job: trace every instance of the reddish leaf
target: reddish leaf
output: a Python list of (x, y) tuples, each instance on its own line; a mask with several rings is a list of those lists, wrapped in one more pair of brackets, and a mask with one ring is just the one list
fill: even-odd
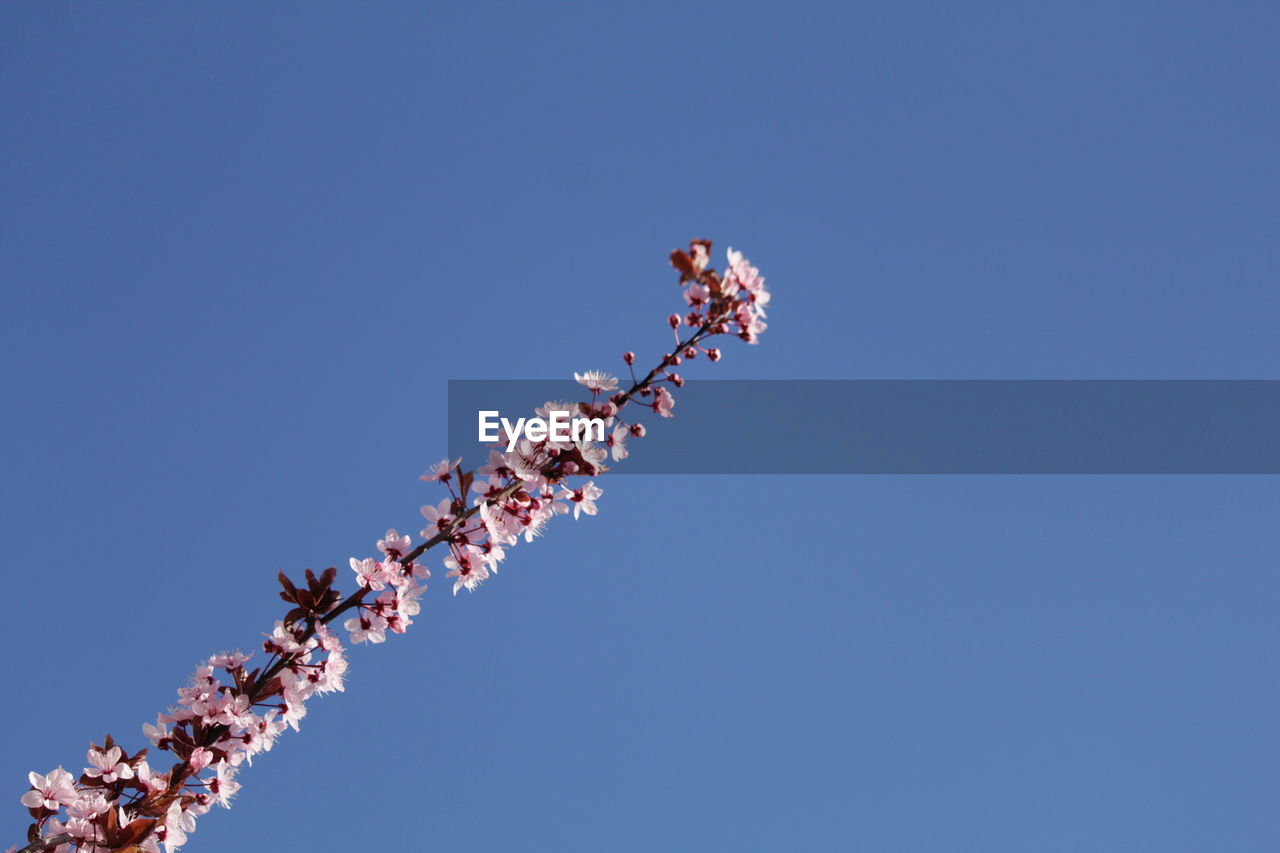
[(285, 601), (291, 603), (296, 603), (297, 589), (282, 570), (278, 572), (278, 580), (283, 589), (279, 596)]
[(130, 849), (139, 849), (135, 845), (138, 841), (142, 840), (150, 831), (155, 822), (145, 819), (135, 819), (123, 828), (118, 843), (130, 845)]
[(691, 277), (695, 275), (697, 271), (693, 261), (689, 254), (682, 250), (673, 250), (669, 256), (671, 265), (682, 274), (682, 280), (686, 277)]

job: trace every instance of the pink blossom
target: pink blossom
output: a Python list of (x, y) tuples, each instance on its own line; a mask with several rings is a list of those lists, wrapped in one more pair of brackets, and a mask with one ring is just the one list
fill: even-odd
[(445, 558), (444, 564), (450, 571), (446, 574), (446, 578), (457, 578), (453, 587), (453, 592), (456, 596), (459, 589), (464, 587), (473, 593), (484, 580), (489, 579), (490, 573), (488, 567), (483, 559), (483, 555), (473, 548), (468, 546)]
[(452, 511), (453, 505), (452, 499), (443, 499), (435, 506), (424, 506), (420, 508), (420, 512), (429, 524), (420, 534), (425, 538), (430, 538), (443, 531), (456, 519)]
[(613, 431), (606, 439), (606, 445), (610, 448), (613, 461), (620, 461), (626, 459), (630, 453), (626, 446), (626, 442), (629, 435), (629, 428), (620, 425), (615, 427)]
[(80, 790), (76, 799), (68, 806), (68, 814), (71, 818), (89, 821), (110, 811), (111, 805), (105, 793), (100, 790)]
[(594, 394), (616, 391), (618, 385), (618, 380), (609, 374), (597, 371), (587, 371), (583, 373), (574, 373), (575, 381), (584, 386)]
[(351, 643), (381, 643), (385, 641), (386, 620), (379, 615), (366, 613), (345, 620), (344, 626), (350, 633)]
[(285, 722), (277, 719), (278, 711), (272, 710), (257, 720), (256, 724), (245, 733), (247, 744), (250, 748), (249, 755), (270, 751), (274, 745), (275, 739), (288, 727)]
[(215, 777), (209, 781), (210, 791), (213, 796), (213, 802), (226, 808), (230, 808), (230, 799), (239, 791), (240, 786), (235, 780), (236, 769), (225, 762), (219, 762), (215, 767)]
[(765, 279), (761, 277), (757, 268), (751, 265), (742, 253), (729, 248), (727, 252), (728, 265), (726, 278), (733, 280), (743, 288), (753, 292), (763, 290)]
[(94, 841), (100, 837), (98, 828), (91, 822), (92, 818), (75, 817), (71, 816), (65, 826), (65, 831), (75, 839), (75, 844), (81, 845), (92, 850), (97, 846), (86, 843)]
[(318, 647), (329, 652), (341, 652), (343, 648), (341, 641), (331, 630), (327, 625), (322, 623), (317, 626), (315, 636)]
[(420, 480), (427, 482), (437, 481), (446, 482), (451, 481), (453, 469), (457, 467), (462, 459), (455, 459), (450, 461), (447, 457), (429, 467), (426, 473), (420, 476)]
[(695, 284), (686, 288), (683, 295), (687, 303), (692, 307), (697, 308), (706, 305), (710, 300), (711, 291), (707, 285)]
[(22, 804), (29, 808), (44, 808), (56, 812), (63, 806), (71, 805), (77, 798), (74, 777), (61, 766), (44, 776), (31, 771), (28, 777), (33, 790), (27, 792), (21, 799)]
[(169, 732), (162, 717), (158, 717), (156, 725), (144, 723), (142, 727), (144, 736), (156, 746), (165, 749), (164, 744), (168, 742), (169, 738)]
[(334, 650), (320, 665), (320, 676), (316, 682), (317, 692), (323, 694), (334, 692), (341, 692), (345, 690), (345, 678), (348, 668), (345, 652), (341, 650)]
[(497, 477), (493, 476), (486, 481), (477, 483), (474, 489), (478, 494), (480, 503), (497, 500), (499, 496), (506, 487), (505, 483)]
[(386, 627), (394, 633), (403, 633), (412, 623), (412, 617), (420, 613), (420, 605), (417, 600), (420, 590), (415, 586), (404, 585), (382, 592), (375, 601), (374, 610), (386, 620)]
[(498, 573), (497, 564), (504, 560), (506, 556), (505, 547), (497, 543), (491, 537), (476, 546), (481, 553), (481, 558), (492, 573)]
[(137, 777), (149, 793), (156, 793), (167, 789), (169, 781), (169, 773), (155, 773), (147, 761), (143, 759), (137, 767)]
[(244, 694), (238, 694), (224, 693), (218, 697), (206, 711), (203, 717), (204, 723), (243, 728), (253, 716), (249, 697)]
[(299, 695), (290, 689), (286, 689), (284, 696), (284, 711), (281, 717), (282, 721), (295, 731), (300, 729), (299, 722), (308, 714), (305, 702), (305, 697)]
[(496, 450), (489, 450), (488, 463), (477, 469), (477, 475), (481, 477), (495, 477), (499, 478), (510, 477), (514, 475), (514, 469), (510, 467), (506, 455)]
[(194, 832), (196, 824), (195, 816), (188, 810), (184, 810), (179, 802), (174, 802), (166, 814), (162, 824), (158, 825), (156, 832), (157, 836), (164, 845), (165, 849), (171, 853), (176, 850), (187, 842), (189, 833)]
[(265, 650), (269, 653), (279, 655), (286, 655), (296, 653), (302, 650), (299, 640), (300, 636), (294, 627), (287, 626), (281, 621), (277, 621), (272, 633), (264, 643)]
[(588, 463), (587, 469), (576, 472), (585, 475), (594, 475), (603, 470), (603, 464), (608, 457), (609, 453), (607, 447), (595, 446), (582, 446), (579, 451), (584, 460)]
[(384, 569), (384, 564), (372, 559), (358, 560), (354, 558), (350, 558), (349, 562), (352, 569), (357, 574), (357, 582), (359, 586), (377, 591), (384, 589), (389, 576)]
[(538, 514), (534, 515), (530, 515), (523, 525), (523, 538), (526, 543), (530, 543), (545, 532), (545, 528), (550, 518), (550, 514)]
[(487, 534), (492, 542), (504, 546), (514, 546), (518, 541), (515, 535), (518, 531), (517, 524), (513, 524), (514, 516), (509, 514), (500, 506), (496, 504), (490, 504), (482, 501), (479, 506), (479, 514)]
[(670, 392), (664, 387), (658, 387), (655, 392), (654, 411), (661, 416), (669, 418), (673, 417), (674, 399)]
[(595, 502), (604, 492), (591, 481), (577, 489), (564, 489), (562, 494), (573, 506), (573, 513), (575, 520), (579, 518), (580, 514), (594, 515), (598, 512)]
[(133, 769), (121, 760), (123, 752), (119, 746), (114, 746), (104, 752), (96, 748), (88, 750), (87, 757), (91, 766), (84, 769), (85, 775), (95, 778), (100, 778), (103, 783), (109, 784), (121, 779), (131, 779), (134, 775)]
[(762, 315), (756, 311), (751, 303), (739, 303), (735, 319), (739, 326), (739, 337), (751, 344), (758, 344), (758, 336), (767, 329), (767, 324), (761, 319)]
[(541, 470), (547, 459), (541, 448), (536, 446), (526, 438), (522, 438), (517, 444), (515, 450), (507, 455), (507, 461), (514, 472), (514, 476), (528, 484), (534, 484), (542, 477)]
[(225, 652), (214, 655), (209, 659), (209, 665), (213, 667), (222, 668), (228, 670), (233, 670), (238, 668), (252, 658), (252, 653), (236, 652)]
[(408, 535), (400, 535), (393, 527), (387, 531), (383, 539), (379, 539), (375, 547), (391, 560), (398, 561), (409, 553), (412, 548), (412, 541)]

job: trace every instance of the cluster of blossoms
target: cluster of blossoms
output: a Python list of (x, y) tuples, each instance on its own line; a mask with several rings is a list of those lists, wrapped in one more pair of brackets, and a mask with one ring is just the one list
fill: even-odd
[[(595, 515), (602, 492), (592, 478), (627, 456), (627, 440), (645, 436), (644, 425), (623, 419), (624, 412), (646, 409), (671, 418), (675, 401), (670, 389), (685, 384), (676, 367), (701, 355), (718, 362), (721, 350), (703, 345), (710, 338), (731, 333), (753, 344), (764, 330), (769, 294), (757, 269), (731, 249), (723, 276), (708, 266), (711, 243), (699, 240), (671, 254), (689, 311), (668, 317), (676, 345), (645, 377), (635, 375), (635, 353), (623, 354), (632, 382), (624, 391), (614, 376), (594, 371), (574, 375), (590, 394), (589, 401), (547, 403), (537, 414), (547, 418), (554, 410), (603, 420), (609, 431), (603, 442), (519, 439), (510, 451), (491, 449), (487, 463), (474, 471), (461, 469), (461, 460), (442, 460), (420, 478), (444, 485), (449, 496), (421, 510), (426, 523), (418, 543), (393, 529), (377, 542), (378, 557), (350, 560), (356, 587), (346, 598), (334, 588), (338, 569), (305, 573), (305, 583), (297, 586), (281, 571), (281, 598), (291, 607), (261, 644), (267, 661), (251, 670), (252, 653), (228, 652), (207, 659), (178, 693), (178, 703), (142, 729), (155, 750), (171, 753), (176, 760), (167, 770), (150, 766), (146, 749), (129, 755), (107, 735), (102, 746), (90, 745), (88, 765), (78, 779), (60, 767), (45, 775), (32, 772), (22, 802), (33, 819), (23, 853), (39, 851), (172, 851), (184, 844), (199, 818), (216, 805), (227, 807), (239, 788), (237, 773), (288, 728), (297, 729), (311, 697), (343, 689), (347, 664), (344, 643), (330, 625), (339, 619), (350, 643), (382, 643), (390, 633), (404, 633), (418, 613), (429, 570), (419, 559), (435, 546), (448, 548), (443, 563), (455, 594), (462, 588), (472, 591), (496, 573), (511, 547), (533, 540), (556, 515)], [(507, 448), (509, 436), (502, 435), (494, 447)]]

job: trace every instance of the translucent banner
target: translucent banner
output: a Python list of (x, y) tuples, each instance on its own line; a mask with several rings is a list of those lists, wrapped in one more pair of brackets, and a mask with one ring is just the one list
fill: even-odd
[[(664, 418), (641, 406), (627, 405), (622, 417), (645, 425), (647, 437), (628, 442), (628, 459), (608, 463), (612, 474), (1280, 474), (1280, 380), (691, 380), (675, 392), (674, 418)], [(449, 382), (448, 452), (478, 466), (487, 458), (489, 446), (479, 438), (484, 418), (531, 418), (546, 402), (588, 400), (579, 384), (558, 380), (454, 380)]]

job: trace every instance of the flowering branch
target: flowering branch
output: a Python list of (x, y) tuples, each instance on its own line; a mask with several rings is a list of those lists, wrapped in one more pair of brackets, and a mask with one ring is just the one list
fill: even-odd
[[(420, 610), (419, 600), (431, 571), (419, 559), (432, 548), (448, 547), (443, 562), (454, 591), (473, 591), (493, 575), (520, 538), (530, 543), (556, 514), (594, 515), (602, 490), (591, 480), (576, 486), (570, 478), (594, 477), (606, 471), (605, 462), (626, 459), (628, 439), (644, 437), (644, 425), (624, 420), (622, 412), (641, 407), (671, 418), (675, 400), (670, 389), (685, 384), (674, 368), (703, 354), (713, 363), (721, 358), (720, 349), (703, 345), (710, 338), (731, 333), (753, 344), (764, 330), (769, 294), (757, 269), (731, 248), (724, 276), (708, 266), (711, 242), (699, 240), (671, 254), (689, 311), (668, 316), (675, 347), (640, 379), (634, 373), (635, 353), (623, 354), (633, 384), (622, 392), (615, 377), (591, 370), (574, 378), (590, 392), (590, 401), (545, 404), (538, 414), (571, 413), (602, 421), (612, 432), (600, 441), (521, 438), (502, 434), (486, 465), (463, 471), (460, 459), (435, 463), (420, 479), (445, 485), (449, 496), (420, 510), (427, 522), (420, 544), (391, 528), (377, 544), (381, 558), (350, 559), (358, 587), (345, 597), (335, 588), (337, 569), (307, 570), (301, 585), (279, 572), (280, 596), (291, 607), (261, 646), (269, 657), (264, 667), (247, 669), (252, 655), (238, 651), (215, 654), (196, 670), (190, 685), (178, 689), (178, 703), (142, 729), (156, 750), (172, 753), (178, 760), (166, 772), (150, 766), (146, 748), (130, 755), (108, 735), (102, 745), (90, 744), (87, 766), (78, 780), (60, 766), (46, 775), (29, 773), (31, 789), (21, 797), (32, 818), (26, 846), (9, 853), (104, 851), (170, 853), (185, 843), (198, 818), (216, 805), (227, 807), (240, 786), (236, 779), (241, 767), (272, 747), (285, 728), (298, 729), (310, 697), (345, 689), (346, 647), (330, 626), (341, 617), (351, 643), (382, 643), (390, 633), (404, 633)], [(681, 327), (693, 330), (681, 340)]]

